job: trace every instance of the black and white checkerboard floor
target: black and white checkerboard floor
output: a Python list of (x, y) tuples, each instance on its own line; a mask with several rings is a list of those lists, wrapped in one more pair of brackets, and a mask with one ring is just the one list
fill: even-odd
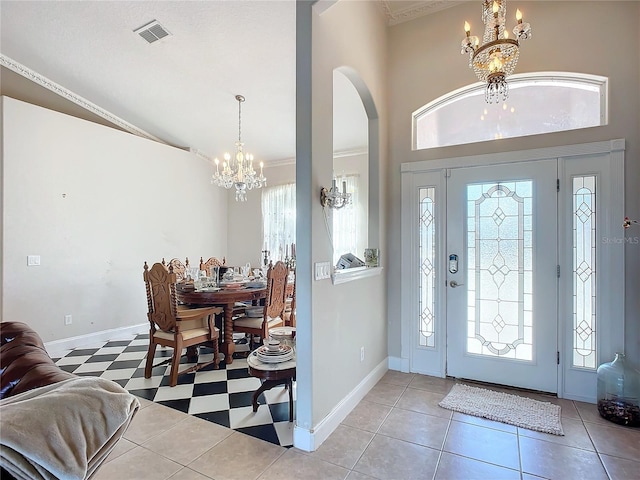
[[(290, 447), (293, 443), (293, 423), (288, 421), (289, 408), (287, 391), (282, 387), (276, 387), (263, 393), (259, 398), (258, 412), (252, 412), (251, 402), (253, 393), (260, 385), (260, 380), (248, 374), (246, 359), (236, 357), (231, 365), (221, 362), (217, 371), (212, 364), (194, 373), (180, 375), (176, 387), (169, 387), (169, 364), (154, 368), (150, 379), (144, 378), (145, 357), (148, 349), (148, 334), (141, 334), (129, 339), (108, 341), (88, 347), (79, 348), (68, 351), (51, 353), (60, 368), (78, 375), (103, 377), (114, 381), (135, 395), (281, 446)], [(154, 365), (171, 356), (172, 350), (158, 346), (156, 353)], [(200, 362), (213, 359), (213, 352), (211, 348), (200, 347)], [(183, 355), (181, 369), (187, 366), (188, 360)]]

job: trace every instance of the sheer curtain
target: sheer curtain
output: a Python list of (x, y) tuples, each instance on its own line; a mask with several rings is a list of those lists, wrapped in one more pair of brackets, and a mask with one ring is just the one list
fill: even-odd
[(263, 226), (264, 248), (270, 252), (270, 257), (274, 262), (278, 260), (284, 260), (286, 254), (287, 246), (289, 246), (289, 255), (291, 255), (290, 247), (292, 243), (295, 243), (296, 223), (296, 190), (295, 183), (264, 188), (262, 192), (262, 212)]
[(358, 235), (361, 230), (361, 217), (358, 213), (359, 209), (359, 175), (347, 175), (337, 179), (337, 185), (341, 188), (343, 180), (346, 184), (346, 191), (351, 194), (352, 201), (350, 205), (337, 210), (333, 210), (333, 245), (334, 249), (333, 258), (333, 264), (336, 265), (341, 255), (348, 253), (352, 253), (361, 259), (363, 252), (358, 252)]

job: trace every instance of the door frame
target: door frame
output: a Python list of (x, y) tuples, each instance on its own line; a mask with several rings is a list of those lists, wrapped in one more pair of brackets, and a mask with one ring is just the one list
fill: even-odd
[[(448, 282), (457, 281), (461, 288), (447, 287), (447, 375), (556, 393), (558, 369), (556, 361), (558, 320), (557, 236), (557, 158), (537, 161), (452, 169), (448, 181), (447, 216), (450, 221), (447, 230), (446, 254), (457, 254), (459, 262), (457, 273), (446, 273)], [(531, 309), (532, 328), (529, 332), (531, 345), (530, 359), (520, 358), (521, 349), (526, 350), (527, 346), (517, 347), (516, 357), (489, 354), (485, 351), (472, 353), (469, 348), (472, 343), (477, 348), (477, 340), (471, 340), (469, 306), (475, 304), (474, 324), (477, 329), (480, 316), (486, 322), (488, 313), (496, 304), (490, 301), (497, 298), (484, 296), (494, 287), (499, 292), (505, 292), (483, 275), (486, 284), (477, 277), (478, 259), (487, 267), (484, 248), (469, 238), (471, 225), (475, 224), (475, 233), (480, 232), (484, 240), (487, 224), (476, 218), (477, 211), (470, 204), (467, 187), (482, 185), (482, 191), (489, 195), (497, 184), (512, 189), (516, 194), (525, 183), (529, 184), (530, 197), (528, 201), (523, 198), (520, 205), (525, 216), (524, 205), (530, 202), (529, 220), (525, 222), (525, 217), (518, 217), (517, 225), (523, 229), (516, 246), (508, 241), (515, 232), (509, 229), (506, 243), (499, 243), (507, 250), (497, 249), (509, 259), (509, 244), (522, 256), (506, 283), (518, 284), (522, 297), (517, 298), (517, 306), (510, 302), (500, 304), (505, 323), (515, 322), (519, 311), (522, 340), (526, 343), (526, 310)], [(516, 203), (508, 197), (492, 195), (489, 202), (491, 213), (496, 206), (494, 202), (501, 201), (506, 211)], [(527, 275), (525, 223), (529, 223), (529, 245), (531, 269)], [(493, 306), (481, 306), (476, 295), (481, 297)], [(525, 285), (530, 282), (529, 301), (525, 296)], [(470, 247), (475, 249), (475, 263), (470, 259)], [(475, 189), (474, 201), (482, 198)], [(521, 187), (513, 187), (517, 182), (522, 182)], [(471, 299), (469, 287), (475, 292)], [(515, 264), (507, 262), (513, 270)], [(495, 293), (503, 298), (504, 293)]]
[[(625, 139), (616, 139), (608, 141), (490, 154), (401, 163), (401, 195), (401, 292), (400, 301), (401, 323), (401, 358), (394, 363), (403, 371), (445, 377), (446, 332), (444, 319), (437, 319), (436, 346), (430, 350), (433, 360), (429, 368), (418, 371), (412, 361), (415, 323), (418, 316), (417, 295), (414, 291), (417, 268), (414, 261), (417, 256), (417, 235), (413, 235), (417, 213), (416, 191), (418, 174), (430, 180), (430, 186), (435, 186), (437, 198), (446, 200), (446, 179), (449, 169), (487, 165), (513, 164), (521, 162), (558, 158), (560, 176), (564, 175), (566, 163), (579, 164), (581, 159), (588, 160), (601, 155), (601, 170), (606, 184), (603, 192), (610, 207), (598, 217), (598, 236), (600, 240), (598, 296), (597, 314), (601, 320), (606, 312), (607, 328), (597, 337), (598, 365), (613, 358), (615, 352), (624, 350), (624, 242), (611, 242), (605, 245), (604, 239), (625, 238), (622, 223), (624, 216), (624, 161)], [(561, 277), (559, 295), (559, 302), (558, 341), (560, 357), (558, 372), (558, 397), (590, 402), (596, 402), (595, 370), (587, 371), (572, 367), (569, 354), (571, 346), (571, 324), (567, 319), (567, 275)], [(437, 251), (436, 286), (435, 300), (438, 305), (446, 305), (446, 289), (443, 284), (446, 247), (442, 236), (446, 229), (446, 215), (441, 215), (436, 221), (437, 237), (440, 244)], [(560, 195), (558, 201), (559, 242), (568, 239), (568, 195)], [(559, 179), (561, 186), (568, 184), (564, 177)], [(560, 263), (566, 271), (565, 263), (561, 258)], [(442, 314), (442, 308), (437, 308), (436, 312)], [(585, 168), (589, 169), (589, 162), (585, 162)], [(607, 288), (603, 288), (605, 279)]]

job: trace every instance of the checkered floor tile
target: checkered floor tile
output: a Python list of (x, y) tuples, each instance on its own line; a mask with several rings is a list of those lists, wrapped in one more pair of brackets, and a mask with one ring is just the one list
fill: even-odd
[[(258, 412), (253, 413), (251, 403), (253, 392), (259, 388), (260, 380), (249, 375), (245, 358), (235, 358), (231, 366), (222, 361), (216, 371), (213, 364), (196, 372), (178, 376), (178, 386), (169, 387), (169, 364), (154, 368), (150, 379), (144, 378), (145, 359), (148, 346), (148, 334), (143, 334), (131, 339), (109, 341), (93, 346), (52, 354), (56, 364), (66, 371), (85, 376), (99, 376), (116, 382), (135, 395), (276, 444), (288, 447), (293, 444), (293, 423), (289, 421), (288, 392), (282, 387), (276, 387), (260, 395)], [(159, 346), (156, 351), (154, 366), (171, 357), (172, 349)], [(199, 347), (199, 362), (213, 359), (213, 350), (205, 347)], [(188, 359), (183, 355), (181, 369), (188, 366)]]

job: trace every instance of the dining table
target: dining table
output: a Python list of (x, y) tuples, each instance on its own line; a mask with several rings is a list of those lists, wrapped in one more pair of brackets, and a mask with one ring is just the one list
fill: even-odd
[(233, 312), (237, 302), (250, 303), (256, 305), (266, 297), (267, 290), (266, 286), (256, 287), (249, 287), (245, 286), (230, 288), (223, 287), (219, 289), (214, 288), (197, 290), (190, 283), (178, 283), (176, 289), (176, 295), (179, 302), (190, 305), (197, 306), (219, 306), (223, 307), (224, 320), (223, 323), (223, 342), (221, 346), (221, 350), (225, 356), (225, 363), (229, 364), (233, 363), (233, 355), (235, 351), (235, 346), (233, 338)]

